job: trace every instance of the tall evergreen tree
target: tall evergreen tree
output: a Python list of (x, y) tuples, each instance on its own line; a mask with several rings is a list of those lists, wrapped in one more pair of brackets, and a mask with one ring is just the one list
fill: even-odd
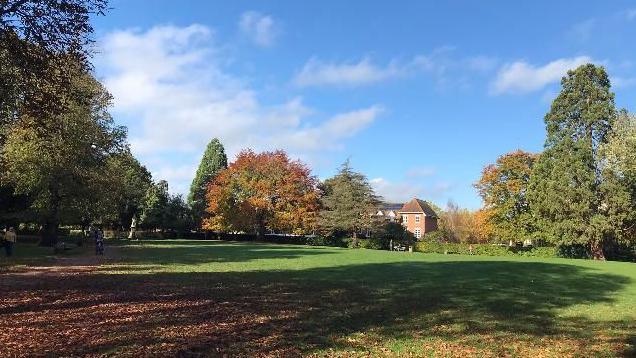
[(544, 152), (534, 166), (528, 194), (539, 231), (540, 236), (559, 245), (581, 244), (587, 246), (595, 258), (604, 258), (603, 246), (611, 226), (605, 213), (607, 199), (604, 194), (599, 147), (607, 141), (608, 134), (616, 117), (614, 95), (610, 90), (610, 81), (604, 68), (588, 64), (569, 72), (562, 80), (562, 90), (552, 104), (551, 109), (545, 117), (547, 135)]
[(323, 190), (324, 194), (322, 200), (323, 210), (320, 215), (319, 224), (324, 231), (333, 233), (340, 232), (352, 235), (356, 239), (358, 234), (376, 229), (376, 223), (372, 214), (377, 207), (379, 201), (366, 177), (360, 173), (355, 172), (351, 169), (348, 159), (341, 167), (337, 175), (332, 178), (326, 180), (323, 184)]
[(207, 205), (206, 196), (208, 185), (212, 182), (219, 172), (228, 167), (227, 158), (223, 146), (217, 138), (213, 138), (209, 143), (204, 154), (191, 185), (188, 197), (188, 204), (191, 208), (194, 221), (196, 226), (199, 227), (205, 217)]

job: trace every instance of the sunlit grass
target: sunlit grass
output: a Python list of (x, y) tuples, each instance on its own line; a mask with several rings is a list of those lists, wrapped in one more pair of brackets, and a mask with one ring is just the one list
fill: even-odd
[[(627, 263), (521, 257), (490, 257), (428, 254), (248, 243), (184, 241), (107, 242), (105, 259), (89, 279), (93, 283), (78, 283), (72, 293), (97, 287), (102, 295), (125, 294), (130, 305), (145, 302), (150, 305), (161, 297), (174, 297), (175, 307), (159, 318), (139, 317), (153, 343), (142, 343), (123, 325), (112, 327), (110, 334), (120, 345), (118, 352), (135, 352), (140, 346), (152, 351), (166, 333), (174, 330), (188, 337), (181, 343), (170, 341), (171, 347), (206, 354), (222, 351), (229, 354), (256, 355), (312, 354), (321, 355), (370, 355), (527, 356), (609, 356), (633, 354), (636, 334), (636, 264)], [(178, 328), (185, 324), (191, 327), (214, 325), (215, 344), (207, 342), (206, 334), (193, 329), (185, 331)], [(200, 306), (200, 300), (211, 303)], [(57, 293), (63, 298), (65, 289)]]

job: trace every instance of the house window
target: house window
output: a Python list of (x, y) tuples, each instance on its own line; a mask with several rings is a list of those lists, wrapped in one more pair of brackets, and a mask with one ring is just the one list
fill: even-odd
[(419, 214), (415, 216), (415, 223), (419, 223), (420, 221), (420, 216)]
[(418, 228), (416, 228), (414, 232), (416, 238), (419, 239), (421, 238), (421, 230)]
[(402, 217), (403, 223), (407, 224), (408, 222), (408, 217), (407, 215), (403, 215)]

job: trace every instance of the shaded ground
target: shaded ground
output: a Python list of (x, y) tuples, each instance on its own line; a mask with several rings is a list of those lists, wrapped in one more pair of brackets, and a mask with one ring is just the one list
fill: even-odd
[(320, 355), (351, 356), (379, 355), (506, 356), (633, 356), (636, 333), (636, 265), (565, 260), (538, 261), (395, 253), (373, 251), (268, 245), (174, 242), (110, 248), (106, 259), (83, 256), (48, 261), (41, 266), (14, 267), (0, 275), (0, 356), (50, 355), (55, 356), (145, 355), (184, 356), (277, 356)]

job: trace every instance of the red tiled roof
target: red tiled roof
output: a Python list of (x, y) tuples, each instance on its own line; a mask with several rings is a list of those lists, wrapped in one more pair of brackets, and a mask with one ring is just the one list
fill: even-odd
[(439, 216), (435, 212), (427, 202), (416, 198), (408, 202), (404, 205), (400, 211), (404, 213), (423, 213), (425, 216), (437, 218)]

